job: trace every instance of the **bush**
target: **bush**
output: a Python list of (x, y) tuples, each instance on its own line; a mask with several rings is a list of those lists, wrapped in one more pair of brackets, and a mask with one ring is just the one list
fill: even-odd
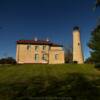
[(95, 68), (99, 69), (100, 71), (100, 63), (96, 63), (98, 64), (95, 64)]
[(73, 61), (73, 64), (78, 64), (78, 62), (77, 61)]
[(0, 59), (0, 64), (16, 64), (16, 60), (15, 59), (11, 57), (6, 57), (8, 58), (4, 58)]
[(87, 64), (93, 64), (94, 62), (92, 58), (90, 57), (86, 59), (85, 62)]

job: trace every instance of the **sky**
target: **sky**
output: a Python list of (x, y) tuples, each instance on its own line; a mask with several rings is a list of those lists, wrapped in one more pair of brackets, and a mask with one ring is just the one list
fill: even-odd
[(72, 35), (73, 27), (75, 26), (79, 26), (81, 31), (81, 36), (82, 46), (84, 53), (84, 55), (85, 59), (89, 57), (90, 55), (89, 50), (90, 52), (90, 50), (87, 45), (91, 36), (91, 31), (96, 27), (97, 23), (98, 16), (100, 16), (100, 8), (96, 9), (95, 13), (93, 10), (93, 7), (95, 3), (95, 0), (0, 0), (0, 58), (9, 56), (15, 58), (16, 54), (16, 41), (22, 39), (33, 39), (36, 37), (39, 39), (46, 40), (44, 39), (49, 38), (50, 41), (60, 44), (64, 45), (65, 48), (71, 48), (72, 46)]

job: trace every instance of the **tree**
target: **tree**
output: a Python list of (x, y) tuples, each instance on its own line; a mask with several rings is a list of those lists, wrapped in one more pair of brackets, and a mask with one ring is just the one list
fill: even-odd
[(93, 64), (94, 60), (93, 62), (93, 59), (90, 57), (86, 59), (85, 62), (87, 64)]
[(100, 0), (96, 0), (96, 7), (100, 6)]
[(100, 7), (100, 0), (96, 0), (93, 8), (93, 11), (95, 11), (97, 7)]
[(16, 60), (15, 59), (11, 57), (6, 57), (8, 58), (4, 58), (0, 59), (0, 64), (16, 64)]
[(92, 30), (91, 37), (91, 38), (88, 44), (88, 47), (92, 50), (90, 51), (91, 55), (91, 59), (92, 59), (94, 63), (100, 63), (100, 25), (98, 25), (94, 30), (93, 32)]
[(73, 59), (72, 55), (73, 56), (71, 47), (69, 50), (68, 48), (65, 52), (65, 63), (72, 63), (72, 57)]

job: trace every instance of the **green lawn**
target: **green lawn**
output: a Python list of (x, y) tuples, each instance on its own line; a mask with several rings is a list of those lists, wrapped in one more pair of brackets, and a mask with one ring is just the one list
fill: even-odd
[[(33, 100), (37, 99), (35, 97), (40, 97), (38, 100), (53, 100), (55, 96), (56, 97), (65, 97), (69, 100), (100, 100), (100, 71), (94, 68), (94, 65), (84, 64), (85, 65), (70, 64), (52, 65), (46, 65), (30, 64), (26, 64), (24, 65), (0, 65), (0, 100)], [(41, 97), (48, 97), (49, 98), (43, 98)], [(64, 98), (61, 100), (65, 100)]]

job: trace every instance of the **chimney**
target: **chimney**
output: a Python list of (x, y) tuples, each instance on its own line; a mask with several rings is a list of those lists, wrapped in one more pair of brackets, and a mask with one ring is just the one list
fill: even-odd
[(47, 37), (46, 41), (49, 42), (50, 41)]
[(34, 39), (36, 42), (38, 40), (36, 36)]

